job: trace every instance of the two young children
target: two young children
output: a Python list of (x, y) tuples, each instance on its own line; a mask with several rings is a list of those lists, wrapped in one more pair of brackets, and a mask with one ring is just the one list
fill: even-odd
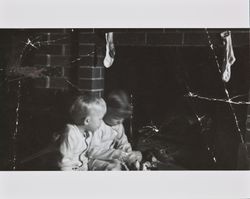
[(80, 96), (75, 100), (70, 109), (70, 113), (72, 124), (67, 124), (59, 149), (62, 159), (57, 163), (61, 170), (121, 170), (128, 167), (126, 166), (136, 165), (141, 161), (142, 157), (141, 153), (137, 151), (133, 151), (125, 133), (122, 121), (132, 114), (132, 109), (129, 103), (127, 95), (123, 91), (118, 91), (110, 94), (107, 100), (107, 107), (105, 101), (101, 98), (86, 96)]

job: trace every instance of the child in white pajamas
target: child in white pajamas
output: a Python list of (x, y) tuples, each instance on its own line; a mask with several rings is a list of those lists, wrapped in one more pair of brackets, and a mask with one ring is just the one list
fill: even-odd
[(123, 125), (123, 120), (129, 117), (132, 113), (132, 108), (129, 103), (127, 95), (122, 91), (116, 91), (111, 93), (107, 99), (107, 113), (104, 117), (104, 121), (101, 125), (99, 129), (93, 133), (91, 140), (90, 146), (88, 150), (89, 164), (89, 170), (122, 170), (122, 165), (124, 166), (128, 165), (129, 166), (137, 163), (141, 161), (142, 157), (141, 153), (138, 151), (132, 151), (131, 145), (128, 141)]
[(62, 141), (59, 147), (59, 150), (62, 157), (58, 163), (59, 168), (62, 170), (88, 170), (88, 160), (87, 153), (92, 137), (92, 133), (97, 130), (100, 126), (102, 122), (103, 117), (106, 112), (106, 103), (102, 98), (98, 98), (90, 96), (79, 96), (72, 105), (70, 109), (70, 116), (73, 124), (67, 124), (66, 128), (62, 137)]

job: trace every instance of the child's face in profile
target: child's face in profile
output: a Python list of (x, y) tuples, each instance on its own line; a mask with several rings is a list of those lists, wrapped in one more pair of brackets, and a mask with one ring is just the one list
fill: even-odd
[(90, 130), (92, 132), (96, 131), (100, 126), (105, 113), (105, 111), (100, 107), (95, 107), (90, 113), (88, 119), (89, 117), (88, 130)]

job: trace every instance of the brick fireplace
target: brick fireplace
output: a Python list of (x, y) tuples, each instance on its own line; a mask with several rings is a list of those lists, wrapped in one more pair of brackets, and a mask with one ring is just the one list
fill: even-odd
[(40, 34), (44, 35), (44, 39), (50, 43), (44, 50), (36, 53), (34, 60), (34, 65), (38, 67), (41, 66), (51, 67), (59, 73), (51, 77), (36, 79), (35, 82), (35, 87), (39, 88), (58, 89), (76, 89), (82, 92), (86, 92), (101, 96), (104, 90), (104, 70), (102, 62), (104, 55), (103, 47), (105, 44), (105, 40), (93, 29), (79, 29), (61, 30), (55, 29), (57, 30), (43, 30), (35, 32), (38, 36)]

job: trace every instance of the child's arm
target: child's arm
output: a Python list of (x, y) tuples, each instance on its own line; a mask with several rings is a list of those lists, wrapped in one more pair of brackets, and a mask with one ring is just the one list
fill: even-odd
[[(81, 151), (85, 150), (84, 149), (78, 148), (76, 147), (81, 145), (79, 145), (79, 138), (75, 132), (68, 126), (65, 131), (64, 136), (60, 145), (59, 150), (61, 154), (61, 159), (58, 163), (58, 167), (59, 166), (61, 170), (77, 170), (79, 169), (88, 170), (83, 168), (87, 168), (87, 159), (83, 153), (82, 155), (78, 152)], [(79, 161), (80, 156), (81, 155), (81, 161)]]
[(122, 155), (124, 152), (123, 150), (119, 149), (110, 148), (109, 150), (103, 149), (102, 147), (94, 146), (95, 147), (91, 147), (93, 148), (89, 150), (89, 158), (92, 159), (106, 160), (110, 160), (119, 159)]
[(68, 141), (67, 139), (65, 140), (64, 140), (59, 149), (60, 152), (62, 157), (58, 164), (60, 169), (65, 171), (66, 170), (73, 170), (73, 164), (74, 166), (73, 159), (72, 147), (71, 145)]
[(128, 143), (127, 135), (126, 137), (124, 126), (121, 124), (120, 124), (117, 129), (117, 132), (118, 134), (116, 138), (117, 142), (116, 144), (118, 149), (121, 149), (126, 152), (126, 154), (123, 158), (124, 161), (130, 165), (137, 162), (138, 161), (139, 163), (142, 159), (142, 155), (141, 152), (137, 151), (132, 151), (132, 148), (129, 142)]
[(95, 159), (90, 159), (88, 163), (89, 167), (89, 170), (97, 170), (106, 171), (115, 170), (119, 170), (123, 169), (120, 167), (122, 166), (120, 161), (116, 159), (112, 160), (105, 160), (107, 161), (103, 160)]
[(113, 129), (109, 126), (107, 125), (103, 122), (100, 128), (94, 134), (91, 142), (90, 147), (88, 151), (88, 156), (90, 159), (109, 160), (119, 159), (122, 155), (124, 152), (125, 151), (120, 148), (119, 150), (116, 146), (117, 144), (116, 138), (118, 133)]
[(126, 136), (124, 127), (121, 123), (119, 126), (117, 126), (116, 132), (119, 134), (116, 137), (116, 149), (118, 149), (122, 150), (126, 152), (131, 152), (132, 150), (132, 148), (129, 142), (128, 141), (127, 136)]
[(61, 155), (61, 159), (58, 164), (61, 170), (73, 170), (73, 164), (74, 166), (73, 159), (73, 147), (74, 139), (72, 139), (73, 137), (68, 133), (70, 132), (65, 132), (64, 137), (60, 146), (59, 149)]
[[(109, 126), (109, 129), (117, 134), (113, 141), (112, 148), (111, 146), (108, 150), (99, 146), (98, 144), (96, 145), (92, 145), (91, 150), (90, 148), (89, 154), (91, 154), (90, 158), (96, 159), (107, 160), (119, 159), (123, 159), (127, 154), (128, 153), (132, 152), (132, 148), (129, 142), (128, 141), (123, 125), (122, 124), (111, 128)], [(107, 130), (106, 134), (108, 132)]]

